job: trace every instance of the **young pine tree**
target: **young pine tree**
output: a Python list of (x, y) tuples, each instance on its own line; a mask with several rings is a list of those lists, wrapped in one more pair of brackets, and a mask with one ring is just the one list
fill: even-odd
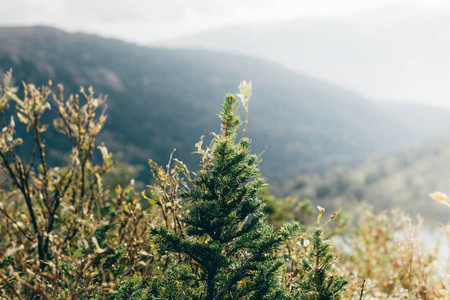
[[(176, 233), (161, 226), (151, 229), (152, 239), (162, 253), (176, 253), (185, 258), (172, 263), (167, 270), (183, 270), (183, 272), (166, 272), (170, 279), (153, 281), (152, 291), (155, 298), (224, 299), (283, 299), (288, 298), (278, 272), (279, 267), (283, 264), (276, 256), (277, 248), (301, 226), (297, 223), (285, 225), (275, 234), (272, 226), (268, 224), (263, 214), (263, 203), (258, 197), (258, 193), (265, 184), (259, 173), (259, 157), (250, 153), (250, 140), (244, 137), (236, 143), (236, 133), (241, 122), (238, 115), (238, 101), (234, 95), (228, 95), (224, 101), (220, 117), (222, 121), (221, 134), (215, 134), (210, 148), (202, 151), (200, 142), (198, 148), (201, 155), (201, 168), (192, 182), (191, 188), (185, 190), (180, 194), (187, 202), (188, 208), (182, 219), (186, 233)], [(188, 280), (190, 284), (186, 287)]]
[[(323, 233), (323, 228), (320, 224), (320, 220), (324, 210), (323, 208), (318, 207), (320, 211), (318, 218), (317, 226), (313, 228), (312, 232), (311, 241), (308, 251), (301, 261), (300, 265), (301, 273), (299, 282), (294, 293), (295, 299), (312, 300), (325, 300), (340, 299), (341, 294), (345, 289), (345, 287), (348, 283), (347, 279), (342, 276), (338, 275), (334, 267), (335, 259), (334, 254), (330, 251), (331, 243), (325, 240)], [(334, 218), (335, 214), (331, 217)]]

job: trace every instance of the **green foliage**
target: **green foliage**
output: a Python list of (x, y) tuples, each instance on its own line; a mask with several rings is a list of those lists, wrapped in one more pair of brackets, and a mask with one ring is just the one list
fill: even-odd
[(155, 275), (151, 280), (150, 284), (151, 292), (151, 299), (171, 299), (175, 300), (190, 299), (202, 299), (204, 295), (204, 287), (193, 285), (192, 282), (195, 277), (192, 269), (187, 264), (172, 263), (163, 271), (156, 271)]
[[(240, 122), (237, 111), (238, 103), (235, 96), (230, 95), (225, 98), (220, 115), (222, 122), (222, 134), (215, 134), (211, 146), (205, 150), (199, 147), (198, 151), (201, 155), (201, 169), (192, 181), (192, 187), (184, 190), (181, 194), (185, 199), (189, 208), (183, 216), (182, 221), (186, 230), (185, 235), (168, 230), (162, 226), (151, 229), (152, 239), (161, 253), (171, 252), (178, 253), (193, 260), (191, 269), (197, 269), (191, 273), (193, 289), (203, 289), (205, 299), (238, 299), (246, 296), (252, 299), (274, 299), (285, 294), (277, 271), (283, 263), (276, 257), (276, 252), (282, 243), (299, 229), (298, 222), (283, 227), (276, 235), (263, 216), (263, 203), (258, 197), (258, 193), (265, 183), (259, 175), (258, 164), (260, 160), (256, 155), (250, 154), (250, 140), (244, 137), (236, 143), (236, 133)], [(158, 289), (169, 290), (170, 287), (163, 287)]]
[[(18, 97), (18, 89), (10, 86), (9, 73), (0, 91), (0, 120), (4, 128), (0, 135), (0, 230), (6, 233), (0, 241), (0, 297), (8, 299), (270, 299), (291, 299), (295, 296), (284, 280), (287, 276), (285, 248), (302, 228), (297, 221), (282, 225), (276, 233), (264, 214), (264, 201), (258, 197), (266, 182), (259, 175), (259, 156), (251, 154), (250, 140), (245, 137), (236, 142), (239, 123), (237, 98), (231, 95), (226, 97), (220, 115), (222, 122), (222, 132), (215, 135), (210, 147), (202, 149), (202, 141), (196, 146), (201, 158), (201, 169), (196, 173), (190, 173), (186, 165), (171, 157), (167, 167), (163, 168), (150, 160), (151, 173), (155, 179), (148, 192), (136, 193), (133, 176), (137, 169), (116, 163), (104, 144), (96, 147), (95, 141), (105, 123), (103, 97), (96, 98), (92, 88), (79, 90), (81, 95), (65, 97), (62, 85), (58, 85), (58, 94), (52, 90), (51, 83), (39, 89), (32, 84), (24, 84), (24, 97)], [(56, 166), (49, 163), (53, 152), (46, 144), (46, 136), (51, 128), (53, 123), (54, 134), (65, 136), (72, 149), (66, 162)], [(20, 137), (16, 117), (32, 137), (29, 141)], [(27, 155), (21, 146), (24, 141), (32, 143), (31, 152)], [(51, 122), (44, 121), (51, 111), (55, 113)], [(10, 110), (10, 103), (16, 104), (16, 110)], [(102, 159), (95, 159), (95, 154), (100, 154)]]
[(106, 299), (111, 300), (143, 300), (148, 299), (148, 293), (146, 289), (142, 288), (142, 282), (140, 277), (134, 276), (126, 278), (125, 282), (121, 282), (111, 293), (111, 295)]
[(337, 275), (334, 269), (335, 258), (333, 254), (330, 250), (330, 242), (324, 241), (323, 228), (319, 227), (315, 227), (312, 231), (311, 243), (309, 247), (310, 249), (307, 254), (301, 261), (300, 269), (302, 270), (296, 292), (299, 299), (315, 299), (319, 300), (334, 299), (340, 299), (340, 296), (348, 282), (343, 276)]
[(315, 212), (310, 200), (301, 201), (297, 199), (292, 199), (291, 197), (287, 197), (283, 199), (276, 198), (275, 196), (271, 194), (269, 189), (264, 188), (260, 194), (260, 198), (265, 202), (264, 208), (264, 212), (268, 219), (270, 223), (274, 225), (277, 230), (285, 223), (288, 222), (296, 221), (302, 224), (311, 224), (314, 219)]

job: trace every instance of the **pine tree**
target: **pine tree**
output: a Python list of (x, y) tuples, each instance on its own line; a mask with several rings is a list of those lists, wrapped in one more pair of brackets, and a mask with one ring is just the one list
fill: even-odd
[[(342, 276), (337, 275), (334, 268), (335, 258), (333, 254), (330, 250), (331, 245), (329, 241), (325, 241), (323, 234), (323, 228), (318, 224), (312, 231), (312, 241), (308, 248), (310, 249), (301, 261), (300, 268), (302, 271), (296, 291), (294, 293), (295, 299), (314, 300), (321, 300), (340, 299), (340, 296), (348, 282), (347, 279)], [(319, 221), (324, 209), (322, 209), (317, 220)]]
[[(278, 272), (283, 263), (276, 255), (277, 248), (300, 227), (298, 223), (287, 224), (275, 234), (272, 226), (268, 224), (263, 213), (263, 203), (258, 197), (258, 193), (265, 184), (259, 173), (259, 156), (250, 153), (250, 140), (245, 137), (236, 142), (238, 129), (241, 122), (238, 113), (239, 103), (235, 95), (228, 95), (225, 99), (219, 116), (222, 121), (221, 134), (215, 134), (211, 146), (205, 150), (201, 149), (201, 143), (198, 144), (198, 151), (201, 155), (201, 170), (197, 172), (190, 188), (183, 191), (181, 195), (187, 203), (188, 209), (182, 219), (186, 229), (185, 234), (172, 232), (161, 226), (151, 229), (152, 240), (161, 253), (179, 253), (185, 258), (171, 264), (183, 264), (183, 271), (178, 276), (172, 272), (165, 276), (172, 276), (171, 280), (159, 280), (160, 285), (152, 287), (155, 298), (162, 298), (164, 293), (171, 291), (180, 298), (199, 299), (281, 299), (288, 298)], [(179, 285), (161, 286), (166, 282), (180, 282), (190, 280), (190, 292), (184, 287), (175, 291)]]

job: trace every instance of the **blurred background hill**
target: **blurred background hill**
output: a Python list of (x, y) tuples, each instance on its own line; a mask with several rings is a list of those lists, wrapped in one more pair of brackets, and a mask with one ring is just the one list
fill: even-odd
[[(255, 153), (264, 152), (261, 166), (264, 177), (268, 177), (274, 191), (280, 196), (295, 195), (302, 199), (308, 198), (327, 207), (337, 207), (351, 202), (353, 197), (368, 201), (379, 208), (418, 203), (430, 192), (434, 179), (441, 186), (448, 179), (444, 171), (449, 154), (445, 142), (450, 132), (450, 117), (448, 111), (423, 105), (374, 102), (355, 92), (259, 58), (200, 50), (153, 48), (82, 33), (68, 33), (54, 28), (38, 27), (0, 28), (0, 72), (4, 73), (12, 67), (15, 84), (20, 86), (22, 81), (46, 84), (50, 78), (56, 83), (64, 83), (66, 93), (76, 93), (80, 86), (93, 85), (96, 92), (108, 95), (107, 125), (100, 138), (112, 152), (122, 153), (124, 162), (145, 167), (140, 177), (148, 182), (147, 159), (151, 158), (164, 166), (173, 148), (178, 149), (174, 156), (186, 162), (194, 172), (198, 165), (198, 157), (192, 154), (196, 142), (204, 135), (207, 145), (211, 138), (210, 133), (220, 131), (217, 115), (223, 98), (228, 92), (237, 93), (237, 84), (244, 79), (252, 80), (254, 91), (250, 103), (248, 136), (254, 141), (252, 145)], [(53, 152), (54, 159), (61, 159), (66, 150), (56, 134), (50, 132), (47, 138), (58, 149)], [(415, 211), (429, 206), (414, 204)], [(433, 172), (433, 166), (440, 165), (440, 172)], [(378, 160), (365, 161), (377, 154)], [(419, 150), (402, 152), (414, 147)], [(400, 153), (411, 153), (405, 156)]]

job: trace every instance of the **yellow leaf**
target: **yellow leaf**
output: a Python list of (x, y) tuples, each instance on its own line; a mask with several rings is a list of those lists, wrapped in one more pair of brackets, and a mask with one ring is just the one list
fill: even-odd
[(121, 194), (122, 193), (122, 189), (120, 185), (117, 185), (116, 189), (115, 187), (115, 193), (117, 194)]
[(156, 203), (156, 202), (145, 195), (145, 191), (142, 191), (141, 196), (142, 194), (143, 198), (149, 202), (149, 204), (153, 204), (152, 205)]
[(17, 115), (20, 121), (25, 124), (28, 124), (29, 122), (28, 118), (27, 118), (22, 114), (18, 112)]
[(97, 178), (98, 186), (100, 194), (104, 193), (103, 192), (102, 180), (101, 176), (97, 173), (95, 173), (95, 175)]

